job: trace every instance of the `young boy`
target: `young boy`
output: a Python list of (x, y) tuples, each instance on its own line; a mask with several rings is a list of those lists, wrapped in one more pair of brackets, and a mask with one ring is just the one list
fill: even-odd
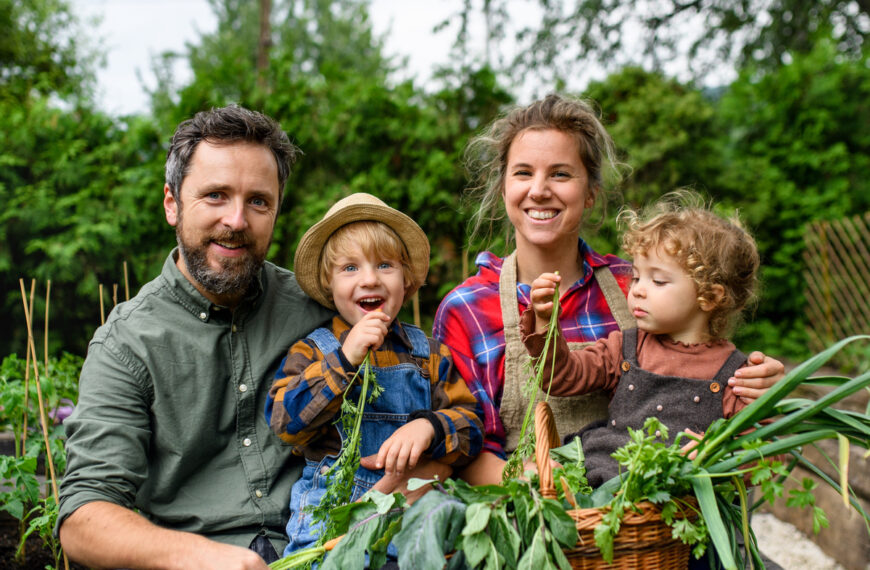
[(338, 202), (302, 237), (294, 259), (298, 284), (311, 298), (339, 312), (329, 328), (320, 328), (292, 346), (281, 365), (266, 401), (266, 417), (273, 430), (307, 460), (303, 474), (292, 490), (287, 532), (290, 541), (284, 555), (313, 544), (318, 537), (321, 525), (313, 525), (305, 506), (318, 505), (326, 490), (326, 473), (335, 461), (346, 434), (339, 420), (342, 400), (346, 391), (356, 404), (359, 398), (362, 373), (349, 392), (348, 387), (367, 355), (383, 392), (372, 403), (366, 402), (361, 431), (360, 455), (364, 457), (376, 454), (381, 472), (358, 468), (351, 500), (356, 500), (385, 474), (413, 468), (422, 454), (457, 467), (467, 464), (480, 452), (482, 444), (482, 410), (457, 371), (446, 347), (429, 338), (418, 328), (396, 320), (402, 304), (422, 285), (428, 271), (430, 247), (426, 235), (413, 220), (369, 194), (356, 193)]
[[(724, 220), (699, 205), (681, 206), (680, 202), (697, 201), (697, 197), (678, 193), (661, 201), (646, 221), (630, 210), (620, 217), (627, 220), (628, 230), (623, 237), (623, 249), (633, 257), (633, 275), (628, 297), (628, 306), (637, 321), (637, 328), (613, 333), (586, 348), (571, 352), (559, 334), (550, 393), (559, 396), (577, 395), (600, 389), (612, 394), (606, 421), (588, 425), (579, 433), (584, 448), (588, 482), (595, 487), (618, 474), (618, 463), (609, 455), (628, 441), (627, 428), (641, 429), (646, 418), (654, 416), (668, 426), (670, 443), (680, 431), (703, 432), (715, 419), (734, 415), (746, 405), (730, 389), (726, 380), (747, 360), (723, 335), (754, 294), (759, 258), (753, 238), (735, 223)], [(552, 299), (559, 275), (545, 272), (532, 283), (531, 306), (520, 319), (524, 343), (532, 356), (540, 356), (553, 306)], [(547, 369), (544, 374), (545, 390), (550, 382), (551, 355), (546, 355)]]

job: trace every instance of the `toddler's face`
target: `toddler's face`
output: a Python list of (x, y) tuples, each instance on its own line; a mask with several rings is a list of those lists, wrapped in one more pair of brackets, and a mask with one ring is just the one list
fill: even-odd
[(701, 309), (698, 299), (697, 287), (688, 274), (675, 259), (660, 248), (636, 256), (633, 263), (633, 276), (628, 297), (629, 308), (637, 321), (638, 328), (651, 333), (668, 335), (674, 340), (692, 344), (708, 341), (709, 313)]
[(385, 258), (375, 258), (364, 255), (359, 248), (355, 247), (338, 256), (333, 266), (330, 283), (334, 302), (339, 313), (350, 325), (354, 325), (367, 313), (378, 309), (395, 320), (404, 301), (405, 290), (403, 270), (400, 260)]

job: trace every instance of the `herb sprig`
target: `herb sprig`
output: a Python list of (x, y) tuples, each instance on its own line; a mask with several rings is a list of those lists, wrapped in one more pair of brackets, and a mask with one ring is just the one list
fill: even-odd
[[(384, 390), (378, 383), (371, 364), (371, 351), (369, 351), (343, 393), (339, 420), (346, 436), (343, 440), (340, 454), (326, 475), (327, 489), (320, 503), (306, 508), (312, 515), (312, 524), (323, 523), (323, 530), (316, 544), (318, 548), (341, 534), (334, 518), (329, 515), (333, 509), (350, 501), (353, 489), (355, 475), (360, 465), (361, 456), (360, 449), (362, 420), (366, 403), (373, 403)], [(349, 395), (362, 370), (362, 377), (360, 395), (355, 403)]]

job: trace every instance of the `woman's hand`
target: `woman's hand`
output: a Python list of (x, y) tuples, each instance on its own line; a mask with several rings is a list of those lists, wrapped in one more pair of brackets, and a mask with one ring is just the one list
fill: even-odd
[(561, 280), (561, 276), (557, 273), (543, 273), (532, 282), (530, 295), (532, 307), (535, 314), (535, 329), (536, 333), (543, 333), (547, 330), (552, 313), (553, 307), (553, 297), (557, 285)]
[(785, 368), (782, 362), (765, 355), (757, 350), (749, 354), (748, 361), (749, 365), (738, 369), (733, 377), (727, 381), (733, 390), (734, 394), (747, 404), (751, 403), (762, 395), (785, 375)]

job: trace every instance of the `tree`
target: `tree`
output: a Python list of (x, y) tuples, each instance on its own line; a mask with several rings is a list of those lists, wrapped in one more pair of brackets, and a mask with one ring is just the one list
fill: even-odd
[(34, 97), (53, 95), (65, 99), (78, 95), (89, 95), (94, 85), (93, 65), (96, 56), (85, 38), (89, 36), (81, 31), (80, 24), (67, 3), (61, 0), (36, 0), (25, 2), (14, 0), (0, 0), (0, 97), (7, 101), (23, 103)]
[[(724, 65), (739, 68), (749, 64), (768, 69), (787, 63), (792, 54), (808, 53), (819, 40), (831, 38), (841, 55), (855, 59), (866, 48), (870, 24), (870, 4), (865, 0), (695, 0), (538, 0), (520, 8), (504, 0), (485, 0), (480, 6), (469, 1), (455, 18), (459, 21), (458, 43), (466, 49), (469, 44), (468, 20), (479, 14), (486, 21), (487, 61), (512, 78), (533, 78), (548, 89), (563, 90), (566, 82), (592, 64), (611, 71), (627, 65), (642, 65), (649, 70), (674, 72), (673, 63), (684, 59), (693, 78), (701, 79)], [(515, 46), (515, 56), (505, 61), (489, 61), (490, 55), (505, 51), (492, 46)]]
[(870, 210), (870, 106), (870, 69), (866, 55), (854, 61), (838, 57), (838, 50), (832, 42), (820, 42), (809, 54), (795, 54), (791, 63), (765, 75), (747, 69), (724, 95), (720, 104), (718, 119), (727, 133), (722, 177), (718, 185), (724, 199), (740, 207), (755, 236), (762, 254), (763, 297), (756, 313), (757, 324), (746, 331), (772, 346), (780, 346), (783, 354), (806, 355), (802, 268), (803, 236), (806, 224), (812, 221), (853, 215)]

